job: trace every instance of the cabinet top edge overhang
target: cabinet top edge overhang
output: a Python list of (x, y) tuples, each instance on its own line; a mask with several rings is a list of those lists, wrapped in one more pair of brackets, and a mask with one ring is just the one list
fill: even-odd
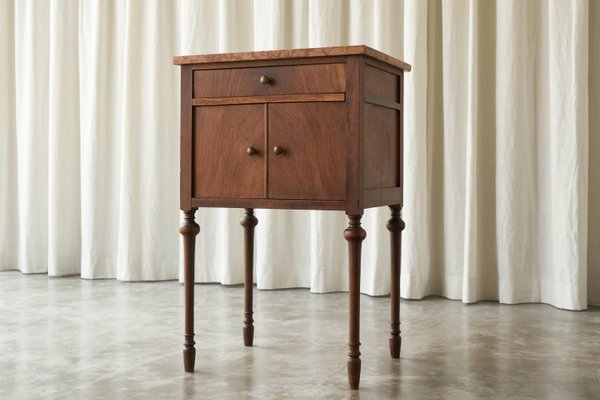
[(383, 62), (408, 72), (411, 70), (411, 65), (404, 62), (379, 51), (363, 45), (356, 45), (354, 46), (344, 46), (313, 48), (261, 51), (230, 53), (224, 53), (195, 55), (177, 56), (173, 57), (173, 64), (177, 65), (198, 64), (228, 62), (242, 61), (273, 60), (303, 58), (311, 58), (340, 56), (363, 55)]

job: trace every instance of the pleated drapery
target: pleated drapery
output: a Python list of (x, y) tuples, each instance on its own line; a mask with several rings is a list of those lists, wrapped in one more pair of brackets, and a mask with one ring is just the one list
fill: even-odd
[(599, 202), (598, 189), (597, 143), (592, 140), (599, 132), (592, 106), (600, 93), (591, 73), (598, 69), (598, 34), (593, 22), (600, 22), (597, 3), (582, 1), (522, 1), (407, 2), (406, 20), (428, 21), (407, 31), (405, 57), (414, 62), (414, 73), (407, 81), (408, 133), (412, 127), (420, 134), (407, 135), (405, 152), (407, 163), (405, 214), (421, 222), (410, 224), (414, 232), (405, 234), (404, 258), (408, 276), (402, 287), (414, 298), (435, 293), (469, 302), (485, 299), (499, 299), (504, 303), (543, 302), (570, 309), (584, 309), (588, 301), (598, 303), (600, 259), (597, 252), (599, 226), (597, 212), (592, 205)]
[[(178, 227), (179, 71), (171, 62), (173, 55), (356, 44), (365, 44), (413, 64), (405, 82), (405, 168), (402, 297), (415, 298), (436, 294), (469, 302), (495, 298), (504, 303), (541, 302), (572, 310), (600, 303), (600, 82), (600, 3), (586, 0), (489, 1), (391, 0), (259, 0), (167, 1), (7, 0), (0, 3), (0, 269), (18, 269), (24, 272), (140, 281), (181, 278)], [(346, 244), (341, 235), (348, 221), (342, 212), (257, 210), (256, 279), (259, 288), (310, 287), (315, 293), (347, 289)], [(242, 210), (202, 209), (196, 214), (202, 229), (197, 244), (197, 278), (198, 282), (242, 283)], [(374, 295), (389, 293), (389, 241), (385, 223), (390, 216), (387, 208), (366, 210), (363, 225), (369, 234), (363, 244), (362, 292)]]

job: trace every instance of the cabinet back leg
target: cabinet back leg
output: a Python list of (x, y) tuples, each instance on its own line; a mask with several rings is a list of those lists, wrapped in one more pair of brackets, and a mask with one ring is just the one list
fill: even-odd
[(400, 324), (400, 268), (401, 246), (401, 233), (405, 226), (400, 216), (401, 207), (398, 205), (389, 206), (391, 213), (391, 217), (385, 226), (390, 231), (391, 265), (391, 325), (389, 342), (390, 354), (392, 358), (399, 358), (401, 347)]

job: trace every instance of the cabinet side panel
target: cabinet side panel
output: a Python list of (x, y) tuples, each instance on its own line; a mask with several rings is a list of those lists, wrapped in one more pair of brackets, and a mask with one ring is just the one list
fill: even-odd
[(401, 190), (400, 191), (400, 200), (399, 205), (403, 205), (404, 171), (404, 118), (403, 120), (404, 112), (403, 114), (404, 106), (404, 99), (403, 95), (404, 91), (404, 71), (401, 71), (399, 77), (399, 100), (401, 107), (399, 114), (399, 155), (400, 159), (399, 162), (400, 174), (399, 178)]
[(366, 64), (365, 67), (364, 77), (365, 81), (365, 96), (371, 96), (387, 100), (393, 102), (399, 102), (399, 76), (376, 67), (372, 65)]
[(192, 151), (193, 146), (192, 133), (193, 126), (192, 107), (193, 72), (191, 66), (181, 66), (181, 94), (180, 135), (180, 208), (183, 210), (188, 210), (192, 208)]
[(400, 187), (400, 157), (399, 152), (400, 146), (399, 139), (399, 111), (394, 109), (370, 104), (365, 104), (364, 111), (363, 178), (363, 189), (369, 189)]

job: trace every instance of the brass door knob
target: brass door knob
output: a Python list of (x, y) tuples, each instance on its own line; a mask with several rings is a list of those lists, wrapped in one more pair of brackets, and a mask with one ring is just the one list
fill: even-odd
[(252, 146), (249, 146), (246, 151), (249, 156), (252, 156), (257, 154), (258, 153), (256, 149)]
[(262, 75), (260, 78), (260, 83), (264, 85), (268, 84), (272, 81), (271, 80), (267, 75)]
[(278, 146), (274, 146), (273, 150), (276, 155), (279, 155), (283, 153), (284, 151), (283, 147), (276, 145)]

